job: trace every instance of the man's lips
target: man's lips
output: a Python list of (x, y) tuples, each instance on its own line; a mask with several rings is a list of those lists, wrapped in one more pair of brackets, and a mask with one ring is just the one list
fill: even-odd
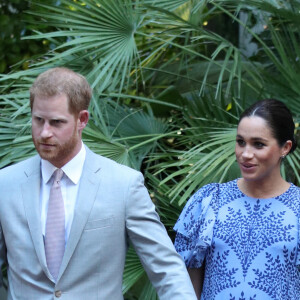
[(46, 149), (51, 149), (55, 147), (56, 145), (55, 144), (47, 143), (39, 142), (40, 147)]

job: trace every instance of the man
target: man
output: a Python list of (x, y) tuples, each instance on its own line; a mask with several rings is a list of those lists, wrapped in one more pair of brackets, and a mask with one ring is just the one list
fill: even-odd
[(115, 300), (122, 299), (122, 278), (126, 252), (129, 241), (132, 243), (143, 265), (161, 300), (183, 300), (196, 299), (191, 283), (183, 262), (174, 249), (173, 245), (158, 217), (144, 185), (142, 175), (136, 171), (93, 153), (81, 142), (81, 134), (89, 119), (88, 107), (91, 96), (91, 89), (84, 77), (66, 68), (53, 68), (39, 75), (30, 90), (30, 100), (32, 116), (32, 137), (38, 155), (0, 171), (0, 264), (6, 263), (8, 267), (8, 300), (45, 300), (58, 298), (67, 300)]

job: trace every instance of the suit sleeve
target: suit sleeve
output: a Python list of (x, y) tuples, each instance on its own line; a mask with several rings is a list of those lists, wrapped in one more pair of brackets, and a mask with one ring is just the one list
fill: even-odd
[(1, 270), (3, 265), (6, 261), (6, 248), (3, 233), (1, 223), (0, 226), (0, 287), (3, 286), (3, 277), (2, 272)]
[(159, 296), (160, 300), (196, 300), (196, 296), (193, 288), (190, 279), (183, 261), (175, 249), (172, 242), (167, 233), (164, 226), (160, 221), (155, 209), (155, 207), (150, 198), (148, 192), (143, 183), (143, 176), (139, 173), (133, 176), (130, 184), (128, 190), (126, 202), (126, 226), (128, 235), (139, 257), (150, 280), (154, 286)]

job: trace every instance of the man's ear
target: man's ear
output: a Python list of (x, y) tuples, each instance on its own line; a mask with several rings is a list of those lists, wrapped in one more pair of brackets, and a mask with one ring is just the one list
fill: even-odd
[(78, 117), (78, 128), (79, 130), (83, 130), (86, 126), (88, 122), (89, 118), (89, 112), (87, 110), (83, 110), (79, 112)]

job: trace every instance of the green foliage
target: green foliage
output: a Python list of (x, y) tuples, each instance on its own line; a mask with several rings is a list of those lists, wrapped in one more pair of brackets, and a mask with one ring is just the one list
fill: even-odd
[(45, 40), (33, 41), (35, 42), (23, 40), (21, 38), (30, 33), (30, 27), (26, 20), (27, 16), (25, 15), (25, 11), (30, 8), (30, 2), (21, 0), (7, 1), (9, 0), (0, 0), (0, 26), (1, 30), (0, 35), (0, 73), (7, 73), (12, 70), (21, 69), (28, 69), (28, 59), (32, 59), (35, 55), (43, 53), (49, 48), (49, 44)]
[[(28, 89), (37, 74), (50, 67), (63, 65), (81, 73), (87, 77), (94, 90), (94, 94), (90, 109), (91, 118), (83, 134), (84, 141), (93, 151), (144, 172), (147, 188), (172, 239), (174, 235), (172, 228), (185, 202), (193, 192), (205, 184), (214, 181), (223, 182), (240, 176), (234, 153), (235, 133), (239, 115), (244, 108), (258, 99), (274, 97), (285, 102), (293, 113), (299, 134), (300, 102), (299, 77), (300, 71), (299, 2), (295, 0), (287, 1), (240, 1), (214, 0), (208, 1), (176, 0), (89, 0), (83, 1), (62, 0), (58, 1), (31, 1), (28, 13), (28, 21), (34, 29), (33, 35), (26, 35), (23, 42), (36, 43), (44, 41), (51, 46), (49, 51), (38, 57), (31, 55), (28, 61), (28, 69), (0, 75), (0, 128), (0, 166), (3, 167), (32, 155), (35, 151), (31, 140)], [(155, 292), (146, 277), (136, 254), (130, 249), (124, 273), (123, 291), (128, 299), (157, 299)], [(299, 170), (300, 154), (299, 149), (292, 156), (288, 156), (282, 168), (283, 176), (296, 184), (300, 184)], [(241, 46), (241, 40), (247, 38), (246, 47)], [(252, 47), (255, 51), (249, 52), (247, 46)], [(244, 33), (237, 38), (237, 31)], [(240, 18), (244, 14), (246, 19)]]

